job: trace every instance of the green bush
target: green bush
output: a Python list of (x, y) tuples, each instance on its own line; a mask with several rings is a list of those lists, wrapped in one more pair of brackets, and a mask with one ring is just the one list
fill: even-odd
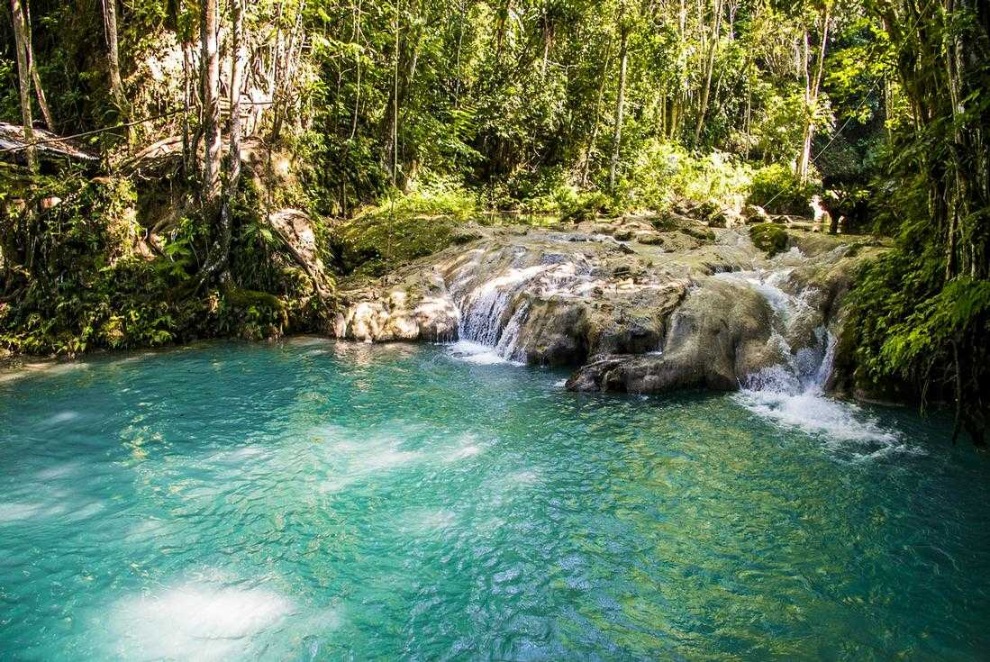
[(772, 257), (788, 249), (789, 243), (789, 237), (785, 229), (780, 226), (773, 223), (764, 223), (751, 226), (749, 232), (750, 236), (755, 246)]
[(774, 164), (760, 169), (754, 174), (747, 202), (761, 207), (771, 213), (807, 216), (810, 211), (810, 201), (813, 195), (820, 192), (820, 185), (811, 181), (803, 183), (796, 179), (790, 169), (782, 164)]
[(695, 154), (676, 144), (659, 141), (650, 141), (639, 151), (631, 168), (619, 183), (617, 196), (625, 206), (637, 209), (663, 210), (679, 199), (708, 202), (718, 207), (740, 206), (750, 185), (753, 170), (739, 159), (724, 152), (715, 151), (701, 155)]
[(573, 196), (560, 199), (559, 206), (561, 220), (571, 221), (576, 223), (591, 220), (604, 215), (610, 215), (614, 210), (614, 201), (602, 192), (596, 191), (589, 192), (575, 192)]

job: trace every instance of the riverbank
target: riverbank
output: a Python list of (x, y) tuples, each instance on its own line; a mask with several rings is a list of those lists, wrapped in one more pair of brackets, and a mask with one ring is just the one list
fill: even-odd
[[(469, 218), (442, 222), (414, 217), (401, 225), (395, 244), (407, 262), (376, 278), (358, 267), (338, 284), (336, 315), (323, 330), (330, 336), (363, 342), (454, 341), (470, 342), (477, 361), (508, 361), (575, 369), (568, 386), (573, 389), (663, 392), (685, 388), (736, 390), (779, 366), (805, 387), (814, 372), (816, 384), (837, 395), (869, 397), (854, 384), (855, 361), (843, 343), (844, 301), (858, 271), (886, 249), (867, 236), (821, 234), (797, 219), (781, 217), (774, 223), (747, 223), (743, 218), (701, 221), (684, 214), (672, 212), (530, 225), (507, 222), (479, 224)], [(322, 251), (310, 230), (309, 251), (302, 256), (323, 274)], [(283, 335), (256, 331), (248, 335), (234, 325), (226, 335), (256, 339)], [(7, 356), (10, 365), (26, 359)], [(418, 230), (427, 238), (405, 236)], [(336, 236), (347, 237), (345, 226)]]

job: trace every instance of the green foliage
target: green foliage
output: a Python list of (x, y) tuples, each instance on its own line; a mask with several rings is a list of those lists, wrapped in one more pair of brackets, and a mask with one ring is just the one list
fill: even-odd
[(637, 209), (665, 210), (678, 200), (687, 200), (710, 203), (718, 207), (728, 207), (740, 204), (750, 185), (752, 169), (739, 158), (724, 152), (714, 152), (704, 155), (697, 155), (673, 143), (656, 141), (645, 145), (628, 173), (621, 181), (618, 194), (625, 206)]
[(474, 198), (462, 190), (434, 190), (403, 197), (363, 211), (353, 218), (342, 222), (332, 229), (330, 240), (338, 269), (345, 275), (355, 274), (381, 276), (389, 269), (436, 252), (450, 245), (455, 240), (457, 228), (474, 215), (476, 207)]
[[(986, 210), (990, 205), (990, 152), (986, 140), (990, 126), (990, 101), (984, 93), (990, 83), (990, 38), (985, 19), (963, 6), (921, 5), (913, 0), (902, 0), (875, 6), (872, 10), (884, 19), (893, 62), (898, 66), (901, 116), (887, 119), (893, 138), (885, 156), (886, 170), (877, 188), (878, 228), (899, 234), (897, 250), (867, 270), (855, 288), (855, 324), (861, 382), (868, 385), (893, 381), (923, 400), (955, 403), (957, 428), (965, 427), (976, 443), (983, 443), (990, 420), (990, 356), (986, 339), (990, 330), (990, 235)], [(909, 28), (893, 20), (906, 13), (918, 17)]]
[(610, 215), (615, 208), (614, 200), (603, 193), (597, 191), (583, 192), (571, 187), (560, 189), (556, 198), (556, 203), (562, 220), (577, 222), (593, 220), (598, 217)]
[[(901, 248), (867, 267), (854, 290), (853, 320), (860, 370), (858, 376), (861, 383), (867, 385), (883, 384), (893, 379), (913, 387), (918, 398), (925, 392), (937, 400), (953, 397), (956, 376), (965, 381), (968, 396), (976, 396), (990, 385), (990, 353), (985, 340), (990, 332), (990, 282), (963, 277), (953, 279), (940, 288), (939, 264), (930, 258), (919, 261)], [(955, 375), (957, 359), (966, 361), (960, 375)]]
[(812, 196), (820, 191), (820, 187), (812, 182), (801, 183), (788, 168), (780, 164), (774, 164), (760, 169), (753, 176), (752, 185), (747, 202), (762, 207), (771, 213), (800, 215), (806, 217), (809, 213), (809, 205)]
[[(285, 255), (282, 241), (256, 213), (257, 203), (247, 191), (235, 201), (234, 214), (238, 220), (231, 261), (231, 284), (215, 291), (200, 291), (197, 282), (206, 235), (204, 222), (194, 214), (181, 216), (159, 234), (154, 245), (145, 242), (146, 231), (136, 222), (136, 190), (128, 179), (66, 177), (37, 180), (32, 204), (24, 211), (16, 204), (3, 205), (0, 217), (5, 292), (0, 309), (0, 347), (32, 354), (71, 355), (100, 348), (113, 349), (158, 346), (198, 337), (239, 336), (248, 338), (277, 337), (290, 330), (326, 329), (326, 309), (315, 300), (308, 276)], [(43, 202), (49, 208), (35, 211)]]
[(6, 287), (17, 287), (13, 301), (0, 312), (0, 344), (19, 352), (72, 354), (99, 347), (115, 348), (159, 345), (173, 340), (174, 320), (163, 298), (147, 297), (149, 290), (161, 292), (167, 285), (167, 278), (133, 250), (139, 234), (133, 212), (135, 193), (131, 183), (121, 179), (91, 181), (70, 178), (50, 181), (39, 194), (39, 200), (63, 199), (43, 214), (4, 215), (4, 230), (11, 239), (4, 252), (6, 258), (19, 265)]
[(756, 247), (765, 252), (772, 257), (788, 249), (790, 241), (789, 237), (785, 229), (779, 225), (772, 223), (762, 223), (751, 226), (749, 230), (750, 237)]

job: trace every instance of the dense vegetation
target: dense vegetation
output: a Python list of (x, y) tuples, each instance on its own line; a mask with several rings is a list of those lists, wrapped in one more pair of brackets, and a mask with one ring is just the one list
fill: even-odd
[[(896, 236), (898, 245), (860, 280), (850, 334), (858, 350), (858, 384), (956, 404), (974, 440), (985, 430), (990, 374), (985, 338), (990, 329), (990, 286), (988, 282), (990, 9), (973, 0), (651, 0), (392, 0), (205, 0), (68, 2), (12, 0), (0, 25), (0, 119), (23, 126), (22, 146), (6, 150), (0, 180), (0, 343), (14, 351), (72, 353), (95, 347), (145, 346), (210, 335), (270, 336), (290, 331), (326, 328), (333, 313), (332, 280), (312, 271), (273, 214), (292, 207), (306, 213), (328, 272), (376, 274), (455, 239), (459, 223), (498, 212), (529, 218), (577, 219), (691, 203), (703, 210), (740, 210), (747, 202), (778, 214), (808, 214), (811, 196), (818, 194), (849, 229)], [(99, 157), (99, 163), (53, 157), (43, 126)]]

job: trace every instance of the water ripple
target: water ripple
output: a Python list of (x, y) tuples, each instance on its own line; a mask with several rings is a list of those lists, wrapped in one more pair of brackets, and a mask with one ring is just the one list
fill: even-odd
[(644, 399), (561, 393), (556, 372), (451, 361), (445, 348), (371, 347), (297, 338), (280, 347), (218, 343), (126, 359), (108, 358), (0, 384), (0, 658), (12, 651), (28, 659), (556, 659), (979, 658), (990, 646), (990, 517), (985, 510), (990, 474), (985, 457), (946, 444), (949, 425), (900, 412), (862, 409), (830, 426), (809, 427), (755, 411), (748, 395)]

